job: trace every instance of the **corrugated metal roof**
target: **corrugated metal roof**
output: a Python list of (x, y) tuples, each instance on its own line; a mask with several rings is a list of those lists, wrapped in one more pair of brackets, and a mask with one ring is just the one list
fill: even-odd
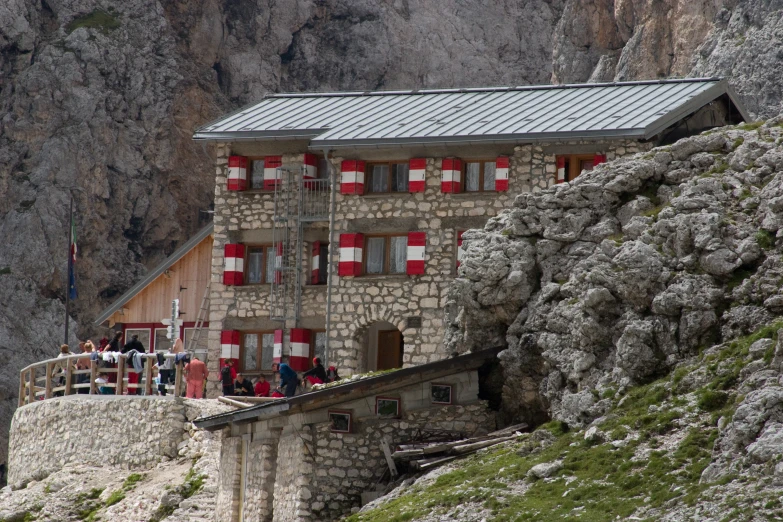
[(213, 232), (214, 224), (210, 223), (199, 231), (196, 235), (190, 238), (173, 253), (136, 284), (127, 291), (101, 313), (94, 321), (94, 326), (99, 326), (109, 319), (111, 316), (142, 290), (145, 288), (185, 255)]
[(750, 119), (725, 80), (718, 78), (570, 85), (406, 91), (282, 94), (268, 95), (260, 102), (197, 129), (193, 139), (230, 141), (246, 139), (256, 140), (309, 139), (311, 148), (402, 145), (409, 144), (559, 140), (622, 137), (649, 138), (723, 94), (727, 94), (745, 120)]

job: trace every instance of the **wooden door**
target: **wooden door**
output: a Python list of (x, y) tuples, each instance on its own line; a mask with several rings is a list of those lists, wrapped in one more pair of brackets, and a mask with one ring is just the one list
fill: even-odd
[(403, 343), (400, 330), (391, 330), (389, 331), (378, 331), (378, 338), (377, 361), (377, 370), (387, 370), (402, 367)]

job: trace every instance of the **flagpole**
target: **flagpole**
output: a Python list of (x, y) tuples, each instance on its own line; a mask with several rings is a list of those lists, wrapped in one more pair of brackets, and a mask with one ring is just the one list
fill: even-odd
[(72, 258), (73, 228), (73, 197), (71, 193), (70, 198), (69, 214), (68, 225), (68, 244), (67, 248), (68, 252), (68, 268), (66, 276), (67, 280), (66, 289), (65, 315), (64, 344), (68, 344), (69, 340), (69, 322), (71, 283), (70, 279)]

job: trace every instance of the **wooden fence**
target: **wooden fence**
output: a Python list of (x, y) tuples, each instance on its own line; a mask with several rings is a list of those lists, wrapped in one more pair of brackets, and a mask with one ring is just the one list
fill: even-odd
[[(153, 366), (157, 361), (157, 354), (151, 353), (137, 354), (145, 359), (142, 372), (138, 372), (138, 383), (127, 383), (129, 373), (136, 373), (129, 363), (127, 355), (111, 352), (115, 362), (107, 364), (103, 363), (103, 353), (99, 354), (99, 360), (91, 360), (91, 353), (74, 355), (51, 359), (30, 365), (21, 370), (20, 375), (19, 396), (18, 407), (33, 402), (59, 396), (77, 394), (80, 389), (87, 389), (89, 395), (100, 394), (102, 387), (104, 394), (124, 395), (129, 391), (141, 389), (143, 394), (148, 396), (159, 393), (156, 386), (153, 390)], [(166, 385), (167, 392), (179, 396), (183, 396), (183, 375), (184, 363), (175, 364), (175, 376), (174, 385)], [(115, 383), (95, 383), (100, 374), (107, 376), (113, 374), (118, 376)], [(175, 358), (174, 354), (166, 353), (164, 358)], [(85, 374), (89, 379), (79, 378)]]

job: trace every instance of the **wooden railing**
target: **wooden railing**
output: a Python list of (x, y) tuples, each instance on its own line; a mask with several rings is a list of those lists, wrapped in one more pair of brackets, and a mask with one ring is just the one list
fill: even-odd
[[(142, 389), (145, 396), (157, 394), (157, 387), (153, 388), (152, 370), (158, 355), (154, 353), (137, 354), (147, 360), (139, 374), (139, 383), (126, 383), (126, 377), (135, 370), (128, 367), (128, 358), (126, 354), (111, 352), (115, 361), (112, 366), (100, 367), (98, 363), (103, 361), (103, 354), (99, 354), (99, 360), (92, 360), (90, 353), (66, 356), (35, 363), (22, 369), (20, 373), (19, 398), (18, 406), (58, 396), (71, 395), (82, 389), (88, 389), (88, 394), (92, 395), (99, 394), (99, 388), (111, 389), (113, 395), (124, 395), (130, 390)], [(167, 392), (179, 397), (183, 394), (183, 363), (174, 365), (175, 379), (174, 385), (166, 385)], [(96, 383), (99, 374), (117, 374), (116, 383)], [(76, 369), (76, 365), (87, 366), (77, 361), (86, 359), (90, 368)], [(89, 375), (88, 383), (78, 383), (80, 375)], [(166, 353), (163, 358), (175, 358), (174, 354)]]

